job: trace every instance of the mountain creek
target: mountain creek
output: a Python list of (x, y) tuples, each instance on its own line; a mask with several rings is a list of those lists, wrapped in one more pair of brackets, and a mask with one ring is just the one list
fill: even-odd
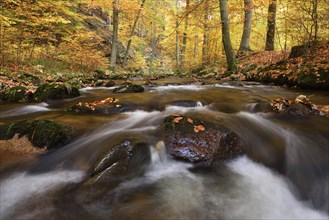
[[(89, 87), (80, 89), (81, 97), (37, 103), (0, 103), (0, 122), (5, 123), (25, 119), (49, 119), (73, 127), (73, 136), (71, 141), (63, 146), (31, 157), (21, 158), (0, 164), (0, 219), (165, 219), (329, 219), (329, 117), (314, 115), (303, 116), (287, 115), (271, 111), (268, 107), (269, 101), (281, 97), (294, 100), (300, 94), (311, 97), (313, 103), (321, 105), (329, 105), (329, 95), (327, 91), (300, 90), (245, 82), (239, 84), (210, 81), (203, 85), (188, 84), (188, 79), (168, 79), (155, 81), (156, 85), (143, 86), (146, 91), (137, 93), (113, 93), (114, 87)], [(242, 144), (243, 152), (224, 160), (214, 159), (206, 165), (193, 163), (173, 156), (167, 152), (166, 140), (160, 131), (167, 116), (172, 116), (174, 125), (182, 119), (194, 124), (194, 131), (198, 134), (208, 131), (208, 124), (197, 124), (195, 118), (221, 126), (237, 135)], [(69, 107), (75, 104), (103, 100), (112, 96), (126, 107), (118, 112), (96, 113), (87, 113), (67, 111)]]

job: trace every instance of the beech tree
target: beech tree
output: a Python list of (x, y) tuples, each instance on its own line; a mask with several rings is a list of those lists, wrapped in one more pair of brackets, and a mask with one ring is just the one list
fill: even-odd
[(186, 0), (186, 4), (185, 17), (184, 30), (182, 44), (181, 52), (180, 57), (181, 55), (181, 66), (184, 67), (186, 55), (187, 36), (189, 19), (189, 12), (190, 0)]
[(125, 64), (127, 60), (130, 48), (132, 42), (132, 38), (134, 35), (137, 24), (140, 17), (141, 12), (144, 6), (146, 0), (142, 0), (140, 8), (137, 13), (134, 23), (131, 30), (130, 36), (128, 41), (126, 50), (124, 56), (123, 63), (122, 61), (122, 66), (125, 66)]
[(110, 64), (110, 70), (115, 71), (116, 60), (117, 56), (117, 46), (118, 34), (118, 30), (119, 20), (118, 22), (119, 11), (118, 7), (119, 5), (118, 0), (114, 0), (113, 3), (113, 29), (112, 42), (112, 46)]
[(233, 50), (232, 47), (230, 35), (229, 26), (229, 21), (227, 5), (227, 0), (221, 0), (219, 1), (220, 5), (220, 12), (222, 28), (222, 40), (226, 56), (227, 63), (227, 67), (228, 71), (233, 71), (236, 69), (236, 65), (237, 61)]
[(244, 0), (244, 9), (245, 13), (244, 20), (243, 32), (242, 36), (238, 53), (240, 53), (244, 51), (251, 51), (249, 43), (250, 42), (250, 38), (252, 21), (252, 0)]
[(270, 0), (270, 3), (268, 9), (268, 15), (267, 28), (266, 41), (265, 50), (268, 51), (273, 51), (274, 49), (275, 30), (276, 22), (276, 16), (277, 0)]

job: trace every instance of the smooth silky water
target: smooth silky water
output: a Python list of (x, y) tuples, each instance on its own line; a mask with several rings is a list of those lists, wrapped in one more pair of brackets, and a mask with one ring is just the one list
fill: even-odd
[[(220, 84), (202, 86), (186, 85), (163, 85), (148, 87), (146, 92), (135, 94), (113, 94), (110, 88), (87, 88), (81, 90), (82, 96), (76, 99), (56, 101), (48, 104), (0, 104), (1, 122), (6, 122), (22, 119), (51, 119), (74, 126), (74, 138), (70, 143), (59, 149), (33, 159), (21, 161), (1, 166), (0, 199), (0, 219), (6, 219), (238, 219), (328, 219), (329, 205), (329, 163), (328, 152), (329, 134), (328, 130), (329, 118), (315, 116), (305, 117), (282, 117), (272, 113), (261, 112), (258, 102), (264, 102), (282, 96), (292, 99), (299, 95), (300, 91), (268, 86), (252, 86), (237, 87)], [(165, 117), (173, 113), (184, 114), (223, 125), (235, 131), (243, 140), (247, 154), (225, 163), (217, 163), (208, 168), (194, 168), (192, 164), (174, 160), (166, 155), (161, 138), (158, 131)], [(104, 150), (127, 138), (132, 138), (148, 143), (152, 153), (151, 163), (143, 175), (123, 182), (115, 186), (103, 184), (84, 184), (88, 181), (90, 169), (99, 158)], [(112, 115), (99, 115), (77, 114), (64, 111), (65, 107), (80, 102), (100, 100), (108, 97), (116, 97), (137, 107), (133, 111)], [(303, 95), (312, 95), (312, 102), (318, 104), (329, 104), (329, 95), (321, 92), (303, 91)], [(182, 107), (182, 103), (192, 103), (192, 106)]]

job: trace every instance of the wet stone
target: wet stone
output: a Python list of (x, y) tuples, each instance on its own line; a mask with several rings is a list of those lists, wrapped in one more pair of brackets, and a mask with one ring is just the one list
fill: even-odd
[(210, 165), (216, 160), (225, 160), (233, 158), (243, 153), (242, 144), (240, 138), (233, 132), (222, 126), (216, 125), (208, 122), (204, 122), (198, 119), (175, 114), (165, 118), (164, 125), (164, 141), (167, 153), (175, 158), (201, 165)]
[(143, 90), (145, 90), (143, 86), (139, 85), (131, 84), (125, 84), (127, 85), (123, 85), (118, 87), (113, 90), (113, 93), (140, 93), (145, 91)]
[(75, 87), (67, 87), (66, 85), (62, 84), (58, 84), (54, 83), (56, 84), (44, 84), (38, 87), (34, 95), (34, 99), (37, 101), (48, 101), (57, 99), (61, 99), (72, 98), (80, 96), (80, 94), (79, 90)]
[(108, 151), (104, 153), (102, 157), (98, 160), (93, 168), (92, 168), (90, 176), (95, 178), (95, 182), (111, 182), (113, 181), (118, 182), (122, 180), (140, 175), (144, 172), (151, 160), (151, 155), (149, 147), (146, 143), (136, 143), (130, 140), (125, 140), (120, 143)]

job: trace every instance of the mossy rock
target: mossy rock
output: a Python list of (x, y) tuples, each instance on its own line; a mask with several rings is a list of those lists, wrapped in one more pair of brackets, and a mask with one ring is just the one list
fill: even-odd
[(34, 99), (37, 101), (47, 101), (57, 99), (73, 98), (81, 95), (80, 94), (79, 90), (75, 87), (72, 87), (68, 88), (68, 87), (62, 84), (44, 84), (40, 86), (39, 86), (36, 91), (34, 95)]
[(137, 93), (144, 92), (144, 90), (145, 90), (143, 86), (139, 85), (131, 84), (126, 84), (128, 85), (123, 85), (114, 89), (113, 92), (114, 93)]
[(49, 120), (23, 120), (15, 122), (11, 123), (8, 123), (0, 126), (0, 139), (7, 140), (13, 138), (14, 134), (19, 134), (19, 137), (26, 135), (36, 148), (37, 147), (42, 148), (46, 146), (48, 149), (57, 147), (61, 146), (65, 144), (70, 140), (71, 136), (72, 130), (70, 126), (62, 125), (56, 122)]
[(2, 94), (2, 99), (3, 101), (14, 102), (25, 102), (32, 101), (33, 97), (33, 95), (30, 91), (29, 93), (26, 88), (22, 86), (17, 86), (15, 87), (10, 88), (6, 90), (5, 91), (3, 95)]

